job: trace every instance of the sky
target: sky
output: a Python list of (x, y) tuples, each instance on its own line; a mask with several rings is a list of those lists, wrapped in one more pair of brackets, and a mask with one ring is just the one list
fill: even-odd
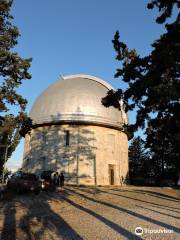
[[(109, 83), (116, 88), (123, 88), (126, 86), (118, 79), (114, 79), (114, 75), (120, 64), (115, 58), (115, 52), (113, 48), (112, 41), (114, 34), (118, 29), (120, 33), (120, 39), (126, 43), (129, 48), (135, 49), (142, 56), (147, 55), (151, 50), (151, 44), (165, 31), (163, 26), (154, 22), (158, 11), (146, 9), (147, 0), (140, 0), (136, 1), (132, 0), (37, 0), (26, 1), (22, 0), (14, 0), (12, 8), (12, 14), (14, 17), (14, 23), (18, 28), (21, 34), (18, 44), (14, 50), (22, 57), (27, 58), (32, 57), (32, 64), (30, 70), (33, 79), (24, 81), (18, 91), (28, 100), (27, 111), (28, 113), (39, 94), (58, 79), (60, 75), (81, 74), (86, 74), (95, 76), (101, 78)], [(24, 142), (23, 139), (7, 164), (21, 164), (23, 156), (23, 146)], [(135, 113), (129, 113), (129, 120), (131, 124), (135, 118)]]

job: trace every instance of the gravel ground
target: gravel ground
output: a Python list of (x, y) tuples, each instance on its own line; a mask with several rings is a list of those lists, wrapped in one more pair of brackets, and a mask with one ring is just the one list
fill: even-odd
[[(66, 186), (63, 191), (59, 189), (55, 192), (42, 192), (38, 195), (30, 194), (16, 195), (12, 193), (7, 193), (4, 200), (0, 202), (0, 240), (47, 240), (54, 239), (52, 240), (71, 239), (75, 240), (84, 239), (91, 240), (136, 239), (163, 239), (171, 240), (180, 239), (179, 231), (180, 207), (179, 203), (180, 197), (180, 190), (168, 188), (136, 187), (85, 187), (74, 187)], [(134, 229), (141, 226), (143, 234), (137, 236)]]

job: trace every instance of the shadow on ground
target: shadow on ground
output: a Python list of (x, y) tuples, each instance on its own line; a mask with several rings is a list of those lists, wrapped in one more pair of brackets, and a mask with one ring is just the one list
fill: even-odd
[[(94, 221), (100, 222), (108, 231), (112, 231), (119, 235), (120, 239), (144, 239), (143, 237), (137, 236), (133, 232), (131, 227), (125, 227), (118, 222), (107, 216), (106, 211), (116, 210), (116, 212), (124, 215), (130, 217), (134, 224), (139, 221), (143, 221), (150, 225), (156, 224), (159, 228), (172, 229), (175, 233), (179, 233), (179, 229), (175, 225), (156, 218), (156, 214), (172, 219), (177, 220), (179, 219), (178, 214), (180, 215), (180, 208), (172, 206), (173, 203), (177, 203), (178, 197), (169, 195), (164, 193), (160, 193), (148, 189), (146, 190), (138, 188), (133, 189), (129, 188), (119, 188), (73, 187), (65, 187), (64, 191), (48, 192), (43, 192), (38, 195), (29, 194), (23, 195), (13, 195), (4, 201), (0, 203), (0, 240), (12, 240), (21, 239), (25, 240), (44, 239), (72, 239), (77, 240), (86, 238), (79, 225), (73, 224), (65, 217), (64, 213), (75, 211), (74, 218), (79, 218), (78, 214), (83, 213), (88, 218)], [(151, 216), (143, 214), (138, 209), (150, 212)], [(112, 198), (116, 196), (116, 202), (112, 201), (108, 201), (108, 195)], [(147, 201), (144, 197), (148, 193), (152, 198)], [(128, 204), (124, 204), (122, 200), (127, 200)], [(164, 202), (161, 203), (157, 203), (156, 199)], [(103, 208), (104, 214), (99, 210)], [(163, 210), (171, 211), (169, 212), (161, 211)], [(152, 208), (156, 206), (156, 210)]]

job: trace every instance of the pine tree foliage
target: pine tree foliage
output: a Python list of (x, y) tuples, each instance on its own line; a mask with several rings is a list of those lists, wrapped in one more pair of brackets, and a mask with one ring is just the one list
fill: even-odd
[[(126, 111), (135, 109), (137, 109), (136, 123), (130, 126), (135, 132), (139, 128), (145, 128), (147, 136), (146, 143), (146, 147), (152, 151), (152, 157), (158, 161), (161, 167), (160, 170), (163, 175), (164, 168), (170, 167), (180, 169), (180, 96), (180, 13), (178, 13), (176, 19), (173, 23), (165, 25), (166, 31), (162, 36), (152, 44), (153, 51), (148, 56), (140, 57), (136, 51), (128, 49), (128, 46), (120, 40), (119, 32), (116, 32), (113, 41), (114, 48), (117, 54), (116, 59), (120, 61), (122, 67), (117, 70), (115, 76), (116, 78), (120, 77), (122, 81), (128, 84), (127, 88), (124, 92), (120, 89), (116, 92), (109, 91), (107, 96), (101, 102), (106, 106), (118, 106), (113, 103), (119, 101), (123, 94), (126, 107)], [(158, 7), (161, 14), (156, 20), (159, 23), (163, 23), (171, 16), (173, 8), (180, 8), (180, 2), (173, 0), (158, 0), (149, 2), (148, 8)]]
[[(28, 71), (31, 63), (31, 59), (25, 59), (19, 56), (18, 53), (13, 51), (13, 47), (14, 48), (18, 42), (17, 40), (20, 35), (17, 27), (12, 24), (13, 17), (10, 13), (12, 1), (2, 0), (0, 2), (0, 153), (0, 175), (2, 172), (6, 154), (8, 158), (15, 149), (20, 139), (19, 129), (20, 129), (27, 117), (24, 112), (26, 107), (27, 101), (24, 97), (17, 93), (17, 88), (21, 85), (23, 80), (32, 78)], [(14, 115), (10, 114), (13, 106), (17, 109), (17, 114)]]
[(144, 146), (145, 144), (144, 140), (142, 139), (138, 136), (133, 138), (129, 147), (129, 173), (130, 183), (133, 184), (135, 183), (135, 179), (141, 179), (142, 182), (144, 182), (144, 179), (148, 177), (150, 175), (151, 171), (149, 165), (149, 158), (148, 153), (145, 148)]
[(146, 154), (144, 146), (144, 142), (139, 136), (134, 138), (133, 138), (130, 146), (129, 147), (129, 157), (130, 171), (134, 171), (132, 172), (139, 171), (136, 169), (139, 169), (140, 170), (143, 164), (143, 163), (146, 159)]
[(153, 9), (154, 7), (158, 8), (159, 12), (161, 12), (161, 15), (160, 16), (156, 18), (156, 22), (160, 24), (165, 22), (167, 19), (167, 18), (171, 17), (173, 9), (173, 7), (175, 7), (180, 8), (180, 1), (178, 0), (152, 0), (151, 2), (147, 4), (147, 8), (149, 9)]

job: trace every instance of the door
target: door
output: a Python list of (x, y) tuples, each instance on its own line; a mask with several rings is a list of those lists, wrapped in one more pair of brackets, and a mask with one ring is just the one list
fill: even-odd
[(115, 166), (111, 164), (109, 164), (109, 183), (110, 185), (114, 185), (115, 179), (114, 181), (115, 177), (115, 169), (114, 171)]

